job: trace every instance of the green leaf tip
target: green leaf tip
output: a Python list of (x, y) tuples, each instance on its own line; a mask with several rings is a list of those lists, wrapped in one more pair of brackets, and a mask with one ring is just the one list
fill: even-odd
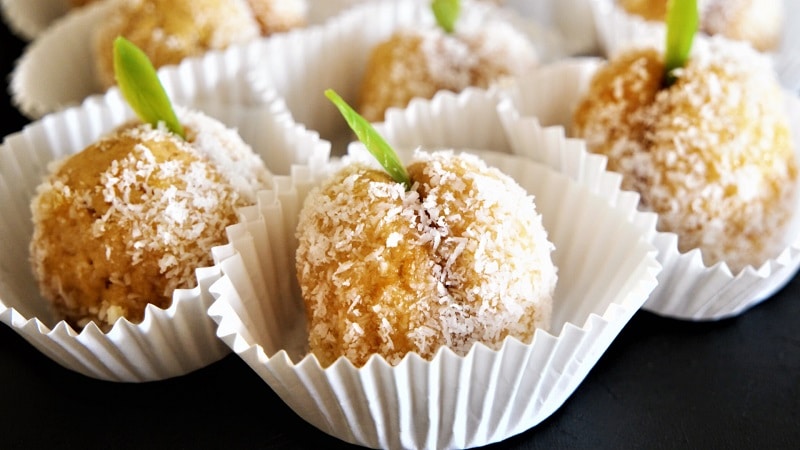
[(431, 5), (432, 10), (438, 24), (446, 33), (452, 33), (455, 29), (455, 24), (460, 14), (461, 4), (460, 0), (432, 0)]
[(163, 122), (169, 131), (185, 139), (185, 134), (172, 106), (171, 102), (158, 77), (156, 70), (147, 56), (141, 49), (124, 37), (119, 36), (114, 40), (113, 51), (113, 58), (115, 78), (123, 96), (142, 121), (157, 127), (159, 122)]
[(325, 96), (336, 106), (349, 126), (371, 154), (375, 157), (388, 174), (397, 182), (403, 184), (408, 191), (411, 186), (411, 181), (407, 171), (396, 153), (392, 148), (374, 128), (370, 123), (359, 114), (343, 99), (332, 89), (326, 89), (324, 92)]
[(698, 29), (699, 23), (699, 13), (697, 0), (668, 0), (666, 22), (666, 41), (664, 82), (667, 87), (671, 86), (675, 81), (674, 71), (679, 68), (684, 67), (689, 58), (694, 37)]

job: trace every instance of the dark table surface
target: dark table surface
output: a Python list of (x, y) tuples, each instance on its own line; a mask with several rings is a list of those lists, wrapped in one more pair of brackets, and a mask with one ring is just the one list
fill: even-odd
[[(643, 311), (637, 313), (567, 402), (549, 418), (529, 431), (488, 447), (495, 449), (573, 448), (800, 448), (800, 276), (796, 276), (781, 292), (738, 317), (716, 322), (694, 323), (663, 318)], [(140, 384), (113, 383), (95, 380), (65, 369), (39, 353), (12, 329), (0, 323), (0, 448), (349, 448), (354, 447), (322, 433), (294, 414), (246, 364), (233, 354), (208, 367), (176, 379)], [(8, 75), (25, 45), (4, 27), (0, 31), (2, 73)], [(28, 121), (13, 108), (5, 89), (0, 100), (0, 134), (4, 136), (20, 130)]]

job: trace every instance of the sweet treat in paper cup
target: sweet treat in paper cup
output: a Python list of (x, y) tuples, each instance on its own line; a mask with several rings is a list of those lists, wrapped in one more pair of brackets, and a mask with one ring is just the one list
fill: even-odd
[[(633, 133), (626, 138), (612, 123), (623, 108), (618, 101), (596, 102), (601, 88), (590, 83), (607, 62), (592, 58), (559, 62), (519, 79), (518, 85), (506, 92), (510, 97), (501, 101), (502, 120), (510, 135), (513, 151), (540, 161), (580, 160), (588, 155), (613, 158), (607, 166), (624, 174), (623, 188), (643, 191), (642, 200), (659, 209), (658, 187), (647, 187), (648, 179), (669, 186), (671, 182), (693, 206), (682, 210), (677, 199), (668, 202), (674, 209), (660, 209), (659, 230), (651, 240), (659, 249), (659, 261), (663, 266), (658, 285), (643, 308), (661, 315), (686, 320), (715, 320), (738, 315), (771, 296), (792, 278), (800, 265), (800, 199), (797, 194), (797, 161), (800, 156), (800, 104), (794, 95), (780, 88), (768, 66), (750, 47), (718, 38), (698, 42), (693, 55), (696, 65), (683, 69), (688, 77), (713, 79), (724, 97), (711, 95), (693, 103), (678, 94), (658, 93), (636, 111), (625, 115)], [(609, 122), (598, 127), (614, 135), (616, 140), (589, 140), (562, 153), (524, 145), (529, 138), (544, 133), (543, 125), (561, 125), (572, 138), (583, 128), (588, 104), (583, 102), (591, 94), (595, 100), (592, 118)], [(647, 154), (653, 156), (653, 165), (638, 151), (624, 152), (639, 145), (636, 136), (649, 136), (645, 142), (655, 142), (671, 133), (664, 145), (654, 144)], [(745, 57), (747, 68), (731, 63), (705, 66), (697, 60), (723, 61), (738, 49)], [(603, 79), (611, 83), (615, 78), (647, 73), (645, 69), (622, 71), (618, 61), (615, 76), (607, 68)], [(644, 127), (633, 125), (651, 111), (668, 125)], [(694, 134), (693, 144), (672, 148), (670, 142), (680, 142), (683, 128)], [(723, 152), (691, 149), (711, 139)], [(656, 112), (657, 104), (677, 104), (670, 109), (681, 113), (673, 118), (668, 111)], [(672, 87), (699, 95), (704, 89), (681, 88), (681, 81)], [(727, 165), (726, 155), (738, 155), (735, 165)], [(611, 151), (604, 156), (587, 152), (601, 148)], [(619, 98), (636, 99), (636, 95), (621, 88), (617, 92), (629, 92)], [(705, 172), (690, 171), (687, 167), (712, 167)], [(733, 133), (725, 132), (721, 125), (740, 127)], [(720, 175), (703, 181), (702, 173), (716, 173)], [(747, 81), (753, 82), (746, 93), (739, 90)], [(685, 168), (671, 176), (673, 166)], [(653, 179), (649, 167), (662, 175)], [(697, 228), (682, 229), (693, 222)], [(645, 82), (625, 86), (645, 86)], [(695, 110), (690, 104), (704, 106)], [(671, 156), (664, 161), (658, 155)], [(710, 203), (702, 199), (717, 198)], [(737, 136), (736, 141), (724, 136)], [(749, 143), (737, 150), (742, 142)]]
[[(290, 174), (294, 165), (320, 166), (328, 159), (330, 144), (292, 122), (284, 104), (274, 96), (271, 103), (244, 105), (214, 97), (213, 89), (175, 106), (180, 120), (185, 120), (189, 145), (169, 138), (163, 130), (137, 125), (130, 108), (114, 87), (106, 95), (89, 97), (82, 105), (54, 113), (5, 138), (2, 147), (2, 198), (8, 212), (0, 223), (4, 243), (0, 277), (0, 319), (48, 357), (67, 368), (93, 378), (125, 382), (151, 381), (183, 375), (216, 361), (231, 351), (214, 334), (214, 323), (205, 312), (213, 299), (206, 288), (221, 276), (206, 245), (227, 242), (223, 224), (236, 220), (235, 211), (218, 215), (225, 203), (253, 204), (256, 190), (270, 186), (276, 174)], [(144, 304), (136, 297), (142, 284), (135, 279), (157, 262), (158, 269), (149, 278), (164, 277), (165, 283), (150, 280), (162, 299)], [(100, 164), (86, 164), (72, 156), (88, 157), (97, 148), (104, 148), (108, 170), (98, 175)], [(215, 219), (188, 226), (195, 209), (208, 211)], [(203, 87), (202, 73), (182, 73), (185, 84)], [(153, 227), (136, 228), (137, 218), (152, 221)], [(209, 160), (200, 148), (219, 153)], [(238, 192), (239, 200), (217, 194)], [(170, 155), (167, 162), (159, 163), (164, 152)], [(123, 142), (141, 142), (130, 149)], [(91, 186), (109, 185), (100, 192)], [(307, 148), (306, 152), (295, 152), (295, 147)], [(137, 207), (137, 198), (147, 201)]]
[[(480, 189), (506, 189), (499, 180), (507, 176), (531, 197), (542, 228), (525, 238), (510, 233), (507, 238), (554, 244), (542, 247), (543, 255), (525, 257), (525, 268), (558, 268), (550, 318), (536, 323), (524, 334), (484, 343), (480, 339), (465, 347), (436, 344), (434, 352), (410, 351), (401, 356), (381, 356), (400, 348), (400, 341), (364, 359), (342, 348), (339, 357), (321, 360), (312, 354), (309, 327), (340, 327), (342, 323), (324, 325), (308, 318), (304, 297), (317, 295), (303, 290), (294, 270), (298, 262), (301, 274), (307, 257), (297, 249), (309, 243), (304, 218), (316, 209), (308, 203), (334, 174), (357, 167), (374, 169), (378, 175), (382, 169), (360, 143), (351, 143), (345, 156), (332, 159), (328, 167), (281, 178), (272, 190), (261, 192), (258, 205), (241, 209), (242, 222), (229, 228), (230, 244), (214, 249), (223, 276), (209, 288), (216, 299), (208, 313), (218, 324), (218, 334), (297, 414), (321, 430), (344, 441), (373, 448), (467, 448), (497, 442), (531, 428), (547, 418), (565, 402), (655, 286), (658, 270), (653, 247), (646, 243), (645, 230), (655, 228), (652, 215), (636, 212), (636, 194), (619, 191), (619, 176), (603, 170), (601, 158), (587, 158), (571, 177), (526, 158), (490, 149), (507, 145), (504, 137), (481, 130), (497, 112), (493, 108), (467, 112), (462, 101), (447, 102), (440, 115), (424, 109), (421, 99), (416, 109), (398, 110), (376, 127), (405, 162), (425, 153), (447, 171), (467, 160), (477, 164), (464, 175), (465, 184), (479, 179), (483, 186), (469, 192), (478, 198)], [(369, 342), (395, 342), (392, 332), (398, 326), (389, 305), (380, 304), (362, 313), (382, 316), (380, 327), (365, 325), (361, 332), (337, 342), (359, 342), (359, 333)], [(401, 231), (389, 232), (385, 247), (379, 238), (370, 254), (391, 269), (408, 255), (387, 256), (394, 248), (405, 248)], [(371, 276), (387, 290), (416, 286), (426, 277), (410, 277), (397, 285), (380, 283), (381, 264)], [(346, 275), (349, 265), (333, 276), (346, 291), (364, 277)], [(423, 344), (440, 326), (418, 327), (412, 334)], [(458, 297), (458, 274), (453, 276), (440, 293)], [(413, 147), (400, 142), (412, 143), (421, 124), (438, 131), (420, 139)], [(468, 259), (475, 255), (467, 235), (452, 235), (464, 239), (463, 256)], [(511, 290), (495, 301), (514, 309), (516, 304)], [(473, 142), (484, 149), (455, 149), (448, 142)], [(462, 197), (454, 194), (425, 197), (424, 204)], [(353, 310), (342, 311), (330, 300), (328, 314), (345, 317)], [(490, 265), (501, 273), (514, 264), (501, 259)], [(441, 218), (443, 229), (461, 219), (451, 208), (452, 218)], [(458, 265), (458, 253), (450, 253), (441, 266)], [(385, 199), (390, 197), (377, 182), (371, 192)], [(413, 207), (406, 204), (390, 217), (404, 216)], [(498, 250), (491, 239), (485, 242), (487, 255)], [(416, 308), (429, 301), (426, 292), (420, 292)], [(357, 332), (359, 320), (353, 315), (350, 331)], [(496, 169), (496, 182), (483, 178)], [(463, 123), (461, 130), (447, 125), (450, 121)], [(450, 176), (445, 184), (459, 185), (459, 180)], [(495, 217), (495, 208), (477, 209)], [(347, 200), (347, 192), (327, 198)], [(477, 223), (490, 223), (492, 218), (483, 216)], [(479, 336), (488, 331), (475, 323)], [(486, 122), (468, 120), (482, 114)], [(371, 236), (370, 224), (361, 231)], [(443, 249), (452, 244), (442, 237)], [(411, 264), (402, 272), (415, 273)], [(464, 308), (465, 315), (479, 312)], [(353, 308), (361, 310), (356, 299)]]
[[(216, 53), (285, 32), (296, 32), (323, 22), (347, 6), (348, 2), (341, 0), (306, 2), (302, 0), (276, 2), (272, 0), (214, 0), (201, 2), (152, 0), (101, 0), (70, 11), (37, 36), (24, 51), (11, 75), (10, 88), (13, 103), (27, 118), (36, 119), (45, 114), (78, 104), (89, 95), (100, 94), (113, 82), (110, 59), (110, 40), (119, 35), (128, 35), (135, 44), (144, 49), (157, 67), (173, 66), (182, 60), (200, 58), (209, 53)], [(155, 7), (172, 18), (164, 24), (159, 24), (153, 15), (142, 13), (143, 8)], [(216, 32), (197, 32), (196, 26)], [(272, 24), (267, 18), (277, 19)]]
[(56, 319), (65, 321), (79, 331), (91, 323), (106, 332), (122, 317), (133, 323), (141, 323), (147, 305), (165, 308), (170, 305), (174, 290), (194, 287), (195, 268), (211, 265), (210, 248), (225, 242), (224, 229), (235, 220), (235, 209), (253, 203), (256, 191), (270, 184), (272, 176), (262, 161), (235, 131), (197, 111), (181, 109), (177, 112), (184, 136), (162, 125), (156, 126), (136, 120), (122, 124), (74, 154), (51, 163), (31, 202), (33, 228), (30, 249), (34, 272), (43, 297), (50, 302)]
[(112, 56), (112, 45), (115, 37), (124, 36), (143, 49), (156, 67), (175, 64), (188, 57), (199, 56), (208, 51), (219, 50), (259, 38), (303, 27), (307, 24), (307, 6), (304, 0), (202, 0), (106, 0), (114, 3), (113, 13), (97, 25), (91, 40), (97, 77), (104, 89), (115, 84)]
[(512, 179), (475, 155), (450, 151), (426, 152), (418, 148), (407, 163), (409, 183), (396, 182), (386, 171), (353, 161), (307, 194), (297, 225), (296, 271), (309, 320), (309, 348), (324, 368), (344, 356), (359, 368), (377, 354), (393, 365), (412, 352), (429, 361), (443, 345), (462, 357), (478, 342), (497, 350), (508, 337), (529, 343), (536, 329), (548, 329), (558, 272), (551, 259), (552, 246), (535, 207), (534, 199)]
[[(499, 45), (503, 51), (494, 52), (514, 58), (517, 50), (527, 56), (519, 61), (533, 59), (540, 63), (561, 57), (564, 53), (563, 40), (559, 33), (522, 16), (515, 10), (497, 6), (489, 2), (464, 0), (455, 26), (466, 34), (481, 36), (478, 31), (492, 28), (484, 37), (479, 37), (472, 49), (465, 43), (454, 37), (443, 38), (440, 32), (430, 31), (432, 38), (423, 46), (399, 44), (395, 49), (405, 57), (393, 65), (415, 77), (398, 77), (392, 89), (381, 83), (392, 83), (390, 76), (367, 79), (373, 53), (379, 45), (386, 44), (395, 33), (404, 30), (437, 30), (438, 26), (429, 1), (362, 1), (320, 26), (305, 33), (286, 34), (248, 46), (254, 62), (250, 73), (253, 84), (275, 91), (284, 98), (295, 119), (334, 144), (335, 153), (343, 154), (351, 135), (334, 108), (327, 104), (322, 92), (328, 88), (334, 89), (349, 103), (357, 107), (365, 97), (364, 89), (377, 99), (373, 102), (379, 110), (389, 104), (398, 105), (387, 100), (396, 95), (412, 93), (417, 96), (430, 96), (439, 89), (459, 90), (470, 84), (469, 67), (480, 61), (476, 53), (491, 53), (492, 45)], [(443, 57), (449, 52), (462, 52), (462, 59), (453, 64), (454, 57)], [(425, 65), (425, 54), (440, 55)], [(411, 69), (405, 63), (412, 60), (420, 63)], [(439, 77), (447, 78), (451, 83), (436, 83)], [(408, 100), (408, 95), (403, 95), (401, 104)], [(496, 83), (488, 83), (479, 87), (485, 88)], [(363, 86), (368, 80), (371, 86)]]
[[(800, 54), (793, 44), (797, 39), (797, 25), (800, 20), (800, 6), (794, 2), (782, 0), (752, 1), (699, 0), (698, 5), (701, 14), (699, 28), (705, 36), (723, 36), (730, 39), (749, 43), (756, 49), (770, 55), (783, 85), (790, 90), (796, 90), (800, 85)], [(662, 45), (665, 35), (666, 0), (589, 0), (590, 9), (593, 16), (600, 50), (605, 56), (609, 57), (633, 44)]]

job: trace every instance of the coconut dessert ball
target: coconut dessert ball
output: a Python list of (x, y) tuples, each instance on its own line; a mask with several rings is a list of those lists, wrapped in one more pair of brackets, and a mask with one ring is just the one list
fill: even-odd
[[(746, 41), (762, 52), (776, 49), (779, 45), (782, 38), (784, 10), (783, 0), (698, 0), (701, 18), (700, 30), (709, 35), (720, 35), (736, 40)], [(628, 12), (642, 17), (647, 20), (658, 21), (665, 21), (668, 0), (617, 0), (618, 4)]]
[(93, 48), (98, 78), (103, 87), (107, 88), (115, 84), (113, 65), (113, 41), (118, 36), (124, 36), (145, 52), (155, 67), (178, 63), (186, 57), (201, 55), (210, 50), (219, 50), (255, 39), (260, 36), (288, 29), (305, 23), (307, 5), (301, 0), (108, 0), (118, 2), (117, 12), (99, 26), (94, 35)]
[(373, 354), (380, 354), (391, 364), (396, 364), (410, 351), (430, 360), (441, 346), (446, 346), (459, 355), (465, 355), (477, 341), (496, 349), (509, 336), (529, 343), (536, 328), (549, 326), (557, 270), (550, 257), (554, 246), (548, 239), (532, 198), (512, 179), (471, 154), (444, 151), (428, 153), (418, 150), (408, 169), (413, 185), (408, 191), (384, 172), (355, 163), (347, 166), (309, 194), (300, 213), (297, 234), (296, 270), (307, 312), (310, 349), (325, 367), (342, 355), (359, 367)]
[(57, 317), (80, 329), (93, 320), (102, 330), (108, 330), (118, 318), (124, 317), (135, 323), (142, 321), (146, 304), (165, 308), (171, 304), (172, 292), (178, 288), (193, 288), (196, 283), (194, 269), (212, 264), (210, 248), (226, 242), (224, 228), (237, 220), (234, 209), (255, 202), (255, 191), (270, 184), (271, 176), (261, 160), (234, 130), (199, 112), (187, 110), (179, 114), (187, 135), (186, 141), (164, 129), (138, 123), (125, 124), (75, 154), (54, 162), (32, 200), (33, 234), (30, 244), (32, 267), (43, 297), (49, 300)]
[(454, 33), (447, 33), (440, 28), (401, 29), (392, 34), (387, 40), (378, 44), (370, 53), (359, 90), (357, 108), (360, 114), (368, 120), (375, 122), (383, 120), (385, 110), (390, 107), (405, 107), (413, 97), (432, 98), (439, 89), (459, 92), (470, 86), (486, 88), (526, 72), (538, 64), (537, 52), (527, 37), (506, 22), (495, 21), (479, 26), (457, 26)]
[(610, 61), (596, 73), (587, 92), (574, 113), (572, 131), (575, 136), (585, 139), (589, 150), (608, 156), (608, 168), (623, 175), (622, 188), (640, 192), (642, 208), (659, 213), (659, 230), (679, 234), (679, 250), (701, 249), (705, 263), (711, 265), (724, 260), (735, 273), (748, 265), (757, 266), (775, 256), (781, 247), (782, 234), (790, 219), (797, 188), (797, 166), (782, 91), (767, 59), (747, 45), (720, 38), (714, 38), (694, 47), (686, 67), (675, 71), (677, 81), (669, 87), (662, 87), (664, 65), (661, 52), (646, 48), (629, 49)]

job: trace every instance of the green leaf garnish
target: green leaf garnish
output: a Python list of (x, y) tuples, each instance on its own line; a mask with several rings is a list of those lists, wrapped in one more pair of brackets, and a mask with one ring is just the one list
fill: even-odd
[(324, 92), (326, 97), (337, 107), (345, 120), (359, 139), (395, 181), (404, 185), (406, 190), (410, 190), (411, 184), (410, 177), (395, 151), (392, 148), (374, 128), (371, 124), (346, 103), (333, 89), (326, 89)]
[(115, 39), (113, 48), (114, 53), (113, 58), (115, 78), (122, 94), (130, 106), (142, 121), (156, 126), (162, 121), (171, 132), (185, 139), (184, 131), (174, 111), (170, 100), (166, 93), (150, 60), (144, 52), (126, 38), (120, 36)]
[(667, 6), (665, 68), (664, 80), (667, 87), (671, 86), (676, 80), (674, 73), (675, 69), (684, 67), (689, 58), (693, 40), (699, 26), (699, 12), (696, 0), (669, 0)]
[(460, 0), (432, 0), (431, 7), (434, 15), (439, 26), (447, 33), (452, 33), (455, 29), (455, 24), (459, 16), (461, 3)]

